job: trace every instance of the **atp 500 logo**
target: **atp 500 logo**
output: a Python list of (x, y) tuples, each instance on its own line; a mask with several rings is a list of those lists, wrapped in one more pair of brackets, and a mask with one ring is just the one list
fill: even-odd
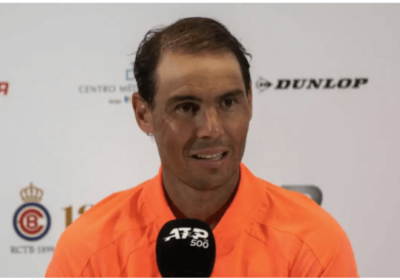
[(40, 239), (44, 237), (48, 232), (50, 228), (51, 224), (51, 218), (49, 213), (45, 207), (39, 203), (43, 196), (43, 191), (35, 186), (31, 183), (29, 186), (21, 190), (20, 195), (22, 199), (25, 203), (17, 209), (15, 213), (13, 218), (13, 222), (14, 228), (17, 234), (23, 239), (29, 241), (35, 241)]
[(167, 242), (173, 238), (178, 239), (183, 239), (192, 238), (190, 245), (191, 246), (195, 246), (199, 247), (208, 248), (209, 246), (208, 237), (209, 235), (207, 231), (202, 229), (196, 228), (185, 227), (181, 227), (179, 228), (175, 228), (170, 232), (170, 236), (164, 238), (164, 241)]

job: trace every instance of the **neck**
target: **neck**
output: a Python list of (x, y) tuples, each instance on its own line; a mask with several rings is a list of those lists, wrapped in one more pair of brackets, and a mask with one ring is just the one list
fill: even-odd
[(220, 186), (205, 190), (198, 190), (180, 180), (171, 173), (167, 168), (162, 168), (162, 176), (164, 189), (167, 201), (174, 215), (177, 219), (186, 218), (198, 219), (207, 223), (210, 227), (213, 230), (222, 217), (232, 201), (236, 193), (240, 178), (240, 169), (237, 170), (226, 183)]

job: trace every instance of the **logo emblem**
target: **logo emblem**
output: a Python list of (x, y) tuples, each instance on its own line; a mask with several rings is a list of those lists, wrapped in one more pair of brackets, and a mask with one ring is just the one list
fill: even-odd
[(0, 82), (0, 94), (3, 93), (5, 95), (7, 95), (8, 91), (9, 84), (6, 82)]
[(131, 81), (135, 80), (134, 76), (133, 69), (127, 69), (126, 72), (126, 79), (127, 81)]
[(130, 96), (125, 96), (124, 99), (125, 103), (131, 103), (132, 101), (132, 97)]
[(358, 89), (362, 86), (368, 84), (368, 78), (341, 78), (337, 80), (333, 78), (322, 78), (314, 79), (316, 78), (288, 79), (277, 79), (277, 81), (273, 83), (261, 77), (259, 77), (255, 84), (258, 89), (260, 93), (270, 88), (274, 90), (314, 90), (312, 89), (321, 90), (327, 90), (336, 89), (340, 90), (347, 89)]
[[(198, 240), (196, 239), (200, 238), (204, 238), (204, 239), (208, 238), (208, 232), (205, 230), (197, 228), (193, 228), (193, 230), (189, 227), (182, 227), (178, 228), (174, 228), (170, 233), (171, 235), (163, 239), (167, 242), (172, 238), (179, 239), (185, 239), (188, 237)], [(182, 232), (182, 236), (181, 237), (180, 232)]]
[(260, 92), (264, 92), (263, 91), (268, 89), (271, 85), (272, 87), (272, 83), (271, 83), (265, 79), (261, 77), (260, 76), (256, 83), (256, 87), (258, 88)]
[(43, 196), (43, 191), (35, 186), (31, 183), (29, 186), (21, 190), (20, 195), (24, 203), (24, 204), (17, 209), (15, 213), (13, 218), (13, 222), (14, 228), (17, 234), (23, 239), (29, 241), (36, 241), (44, 237), (48, 232), (50, 228), (51, 224), (51, 218), (47, 210), (40, 202)]

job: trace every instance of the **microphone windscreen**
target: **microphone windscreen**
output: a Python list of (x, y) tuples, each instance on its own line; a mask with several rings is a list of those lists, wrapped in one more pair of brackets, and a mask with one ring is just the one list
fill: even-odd
[(211, 228), (205, 222), (194, 219), (177, 219), (168, 222), (163, 226), (158, 235), (156, 247), (156, 256), (158, 268), (162, 277), (210, 277), (214, 267), (216, 252), (215, 240)]

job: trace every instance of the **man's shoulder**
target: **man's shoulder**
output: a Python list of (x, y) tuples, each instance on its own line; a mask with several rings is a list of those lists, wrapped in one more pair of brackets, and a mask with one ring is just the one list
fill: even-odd
[[(337, 221), (325, 210), (310, 198), (303, 194), (280, 187), (262, 179), (260, 179), (265, 194), (262, 202), (256, 220), (260, 227), (264, 228), (282, 248), (287, 247), (290, 243), (291, 249), (287, 251), (293, 252), (294, 247), (301, 251), (307, 251), (315, 257), (322, 267), (326, 266), (330, 259), (336, 252), (343, 242), (347, 239), (347, 235)], [(286, 244), (284, 247), (282, 243)]]
[(273, 224), (283, 229), (300, 231), (307, 227), (324, 230), (328, 229), (330, 230), (340, 228), (340, 226), (331, 215), (307, 195), (280, 187), (260, 178), (264, 193), (263, 208), (265, 211), (265, 218), (264, 223), (268, 223)]
[(115, 193), (103, 199), (83, 214), (66, 229), (62, 234), (57, 244), (53, 259), (57, 258), (56, 263), (66, 262), (69, 270), (76, 270), (68, 273), (70, 277), (79, 276), (82, 271), (88, 262), (93, 256), (109, 249), (119, 247), (119, 243), (123, 242), (125, 236), (139, 234), (142, 230), (153, 223), (153, 215), (145, 215), (150, 211), (142, 211), (146, 207), (144, 191), (150, 180), (140, 184), (133, 188)]

